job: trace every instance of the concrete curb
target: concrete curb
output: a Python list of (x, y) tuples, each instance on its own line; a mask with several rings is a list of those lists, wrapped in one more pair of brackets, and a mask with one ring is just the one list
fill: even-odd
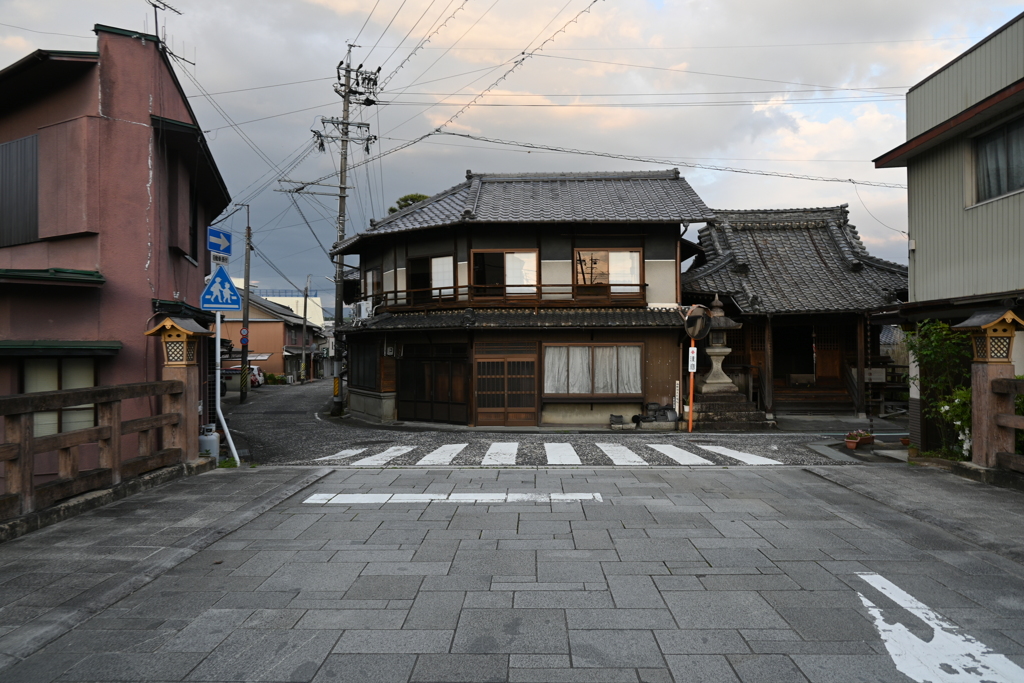
[(217, 467), (213, 458), (200, 458), (197, 462), (179, 464), (158, 469), (128, 480), (109, 488), (89, 492), (70, 498), (39, 511), (0, 523), (0, 543), (5, 542), (113, 502), (183, 477), (201, 474)]
[[(134, 566), (131, 570), (115, 575), (86, 591), (63, 605), (20, 627), (0, 638), (0, 671), (21, 661), (95, 615), (159, 577), (164, 573), (298, 492), (332, 472), (332, 468), (318, 468), (313, 471), (293, 478), (285, 484), (281, 484), (220, 519), (212, 526), (200, 529)], [(246, 470), (225, 470), (245, 476)], [(97, 508), (104, 503), (91, 505)]]

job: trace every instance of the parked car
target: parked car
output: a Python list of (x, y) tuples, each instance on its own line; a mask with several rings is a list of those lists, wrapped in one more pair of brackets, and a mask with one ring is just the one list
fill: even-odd
[[(265, 376), (260, 366), (250, 365), (250, 387), (256, 387), (263, 386), (266, 382)], [(241, 365), (228, 368), (230, 370), (236, 370), (241, 371)]]

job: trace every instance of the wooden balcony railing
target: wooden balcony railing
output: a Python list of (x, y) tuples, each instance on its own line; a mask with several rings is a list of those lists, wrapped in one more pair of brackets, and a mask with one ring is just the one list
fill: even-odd
[[(181, 422), (184, 411), (184, 384), (180, 381), (153, 382), (25, 394), (0, 397), (0, 416), (4, 417), (6, 443), (0, 444), (0, 462), (4, 463), (5, 492), (0, 497), (0, 520), (28, 514), (65, 498), (118, 484), (124, 478), (134, 477), (151, 470), (180, 462), (185, 452), (184, 430), (174, 428)], [(34, 413), (50, 411), (93, 403), (97, 408), (98, 426), (43, 436), (34, 435)], [(123, 400), (163, 396), (163, 413), (131, 420), (121, 420), (121, 404)], [(56, 479), (37, 485), (36, 455), (57, 451), (58, 470)], [(99, 468), (87, 471), (80, 471), (79, 446), (98, 444)], [(138, 452), (126, 459), (122, 453), (122, 436), (138, 433)], [(163, 448), (158, 450), (158, 430), (163, 430)]]
[(469, 306), (486, 307), (519, 307), (530, 308), (567, 307), (643, 307), (647, 305), (646, 284), (621, 285), (538, 284), (534, 285), (467, 285), (418, 289), (395, 290), (377, 293), (364, 299), (377, 312), (386, 311), (404, 311), (464, 308)]

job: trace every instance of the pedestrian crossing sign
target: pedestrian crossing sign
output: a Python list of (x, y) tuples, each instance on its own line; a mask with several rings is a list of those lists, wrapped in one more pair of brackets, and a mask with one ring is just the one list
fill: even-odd
[(237, 289), (223, 266), (218, 266), (200, 297), (200, 309), (210, 311), (240, 311), (242, 307), (242, 299)]

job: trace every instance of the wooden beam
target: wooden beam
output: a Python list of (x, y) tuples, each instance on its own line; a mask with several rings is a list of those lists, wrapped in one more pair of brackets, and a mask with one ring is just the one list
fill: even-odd
[(100, 426), (34, 438), (33, 442), (33, 453), (43, 453), (55, 450), (59, 450), (96, 442), (110, 437), (110, 426)]
[(864, 316), (862, 315), (857, 317), (857, 389), (858, 393), (857, 400), (857, 411), (858, 415), (862, 415), (866, 413), (865, 359), (866, 352), (865, 345), (865, 341), (866, 329)]
[(121, 402), (111, 402), (98, 405), (98, 418), (101, 426), (106, 426), (111, 430), (108, 437), (99, 441), (100, 455), (100, 468), (111, 470), (111, 484), (115, 485), (121, 482), (121, 436), (120, 432), (121, 414)]
[(992, 379), (991, 386), (993, 393), (1000, 394), (1024, 394), (1024, 380), (1010, 379), (1008, 378)]
[(99, 404), (135, 398), (173, 394), (184, 392), (184, 384), (179, 381), (164, 381), (127, 384), (123, 385), (14, 395), (0, 398), (0, 415), (12, 415), (56, 410), (62, 408), (94, 403)]
[(1000, 426), (1015, 429), (1024, 429), (1024, 416), (1013, 415), (1009, 414), (999, 414), (995, 416), (995, 423)]
[(10, 444), (6, 443), (4, 444), (0, 444), (0, 461), (15, 460), (19, 455), (20, 451), (20, 447), (18, 443)]
[(177, 424), (181, 421), (181, 414), (176, 412), (174, 413), (166, 413), (154, 416), (129, 420), (125, 421), (121, 423), (121, 434), (125, 435)]

